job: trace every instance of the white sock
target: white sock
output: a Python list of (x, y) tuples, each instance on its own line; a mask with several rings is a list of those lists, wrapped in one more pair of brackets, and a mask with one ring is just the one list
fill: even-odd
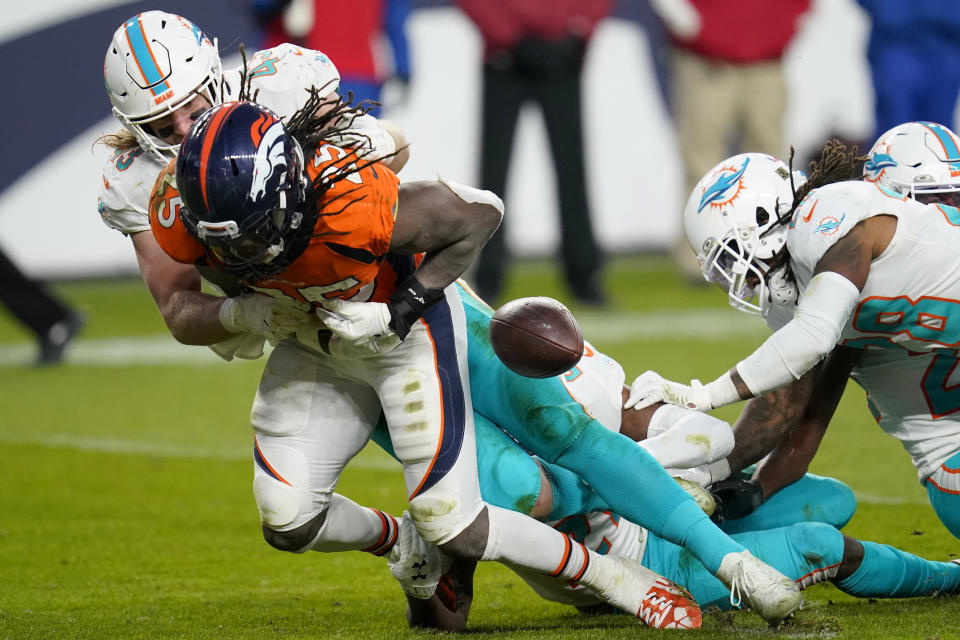
[(481, 560), (492, 560), (569, 580), (582, 580), (590, 571), (591, 557), (598, 557), (582, 545), (556, 530), (529, 517), (488, 504), (489, 530), (486, 548)]
[(362, 550), (379, 556), (388, 552), (396, 540), (398, 528), (398, 523), (394, 517), (380, 510), (364, 507), (338, 494), (333, 494), (327, 512), (326, 519), (310, 549), (315, 551), (332, 552), (351, 550)]

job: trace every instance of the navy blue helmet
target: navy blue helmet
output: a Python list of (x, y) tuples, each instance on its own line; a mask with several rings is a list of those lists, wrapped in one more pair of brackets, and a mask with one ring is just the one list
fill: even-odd
[(305, 245), (294, 241), (311, 230), (303, 229), (306, 180), (302, 153), (299, 144), (287, 131), (277, 115), (263, 106), (250, 102), (231, 102), (214, 107), (196, 121), (182, 143), (176, 164), (176, 181), (182, 201), (180, 216), (186, 228), (207, 250), (216, 263), (242, 280), (250, 280), (281, 271), (296, 255), (289, 255), (298, 244), (297, 255)]

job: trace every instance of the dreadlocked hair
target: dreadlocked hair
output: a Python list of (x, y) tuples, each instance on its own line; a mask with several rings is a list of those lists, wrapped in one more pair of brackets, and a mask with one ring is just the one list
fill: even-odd
[[(810, 163), (808, 181), (794, 191), (794, 205), (791, 209), (791, 216), (793, 211), (811, 190), (833, 183), (860, 179), (862, 164), (867, 158), (863, 156), (859, 156), (857, 147), (847, 145), (839, 139), (833, 138), (826, 142), (817, 160)], [(791, 148), (791, 168), (792, 170), (793, 152)]]
[[(793, 194), (793, 200), (790, 209), (778, 217), (777, 223), (768, 228), (762, 235), (769, 233), (777, 227), (789, 223), (795, 211), (812, 190), (830, 184), (859, 179), (862, 173), (862, 164), (868, 158), (858, 155), (857, 145), (849, 146), (839, 139), (830, 138), (821, 149), (818, 159), (810, 162), (807, 182), (796, 188), (793, 173), (795, 149), (791, 146), (789, 162), (791, 190)], [(789, 259), (785, 245), (774, 257), (768, 271), (770, 272), (789, 264)]]
[[(321, 87), (310, 87), (306, 103), (283, 123), (288, 133), (296, 140), (303, 152), (304, 162), (309, 163), (323, 144), (331, 144), (343, 148), (344, 154), (333, 164), (315, 176), (306, 187), (302, 212), (303, 220), (295, 233), (287, 239), (289, 249), (270, 263), (274, 269), (285, 268), (305, 250), (311, 238), (326, 235), (344, 235), (335, 232), (313, 233), (318, 217), (338, 215), (354, 204), (365, 198), (366, 194), (360, 194), (361, 186), (350, 189), (331, 199), (324, 197), (332, 187), (353, 175), (379, 162), (385, 161), (401, 152), (402, 148), (387, 155), (377, 154), (373, 148), (369, 136), (353, 128), (355, 121), (380, 103), (364, 100), (354, 106), (352, 91), (344, 98), (331, 89), (336, 80), (332, 80)], [(256, 101), (259, 89), (252, 93), (244, 55), (244, 68), (238, 99)]]

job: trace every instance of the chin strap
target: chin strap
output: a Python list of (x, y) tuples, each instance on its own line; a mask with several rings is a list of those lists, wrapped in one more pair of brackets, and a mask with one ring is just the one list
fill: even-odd
[(387, 306), (390, 313), (389, 327), (402, 339), (406, 338), (411, 328), (422, 316), (426, 310), (441, 300), (444, 296), (444, 290), (440, 288), (426, 289), (414, 276), (410, 276), (393, 294)]

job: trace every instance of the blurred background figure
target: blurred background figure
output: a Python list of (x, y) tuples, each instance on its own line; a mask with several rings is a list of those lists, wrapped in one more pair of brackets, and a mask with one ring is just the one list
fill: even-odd
[(871, 18), (867, 54), (875, 96), (875, 137), (901, 123), (921, 120), (942, 123), (953, 128), (960, 80), (960, 6), (953, 0), (857, 0)]
[[(696, 182), (718, 162), (741, 151), (762, 152), (782, 158), (788, 153), (784, 139), (787, 87), (782, 60), (799, 27), (800, 19), (811, 7), (810, 0), (650, 0), (671, 33), (673, 45), (671, 103), (683, 164), (685, 189), (681, 201), (685, 201)], [(673, 251), (677, 263), (692, 282), (703, 282), (694, 254), (682, 237)]]
[[(386, 84), (391, 103), (399, 103), (405, 98), (410, 79), (410, 59), (405, 26), (411, 11), (411, 0), (248, 0), (256, 18), (263, 28), (263, 42), (259, 48), (270, 48), (288, 41), (308, 48), (321, 51), (334, 60), (341, 77), (339, 93), (345, 97), (352, 91), (354, 104), (364, 99), (382, 103), (382, 93)], [(372, 108), (371, 113), (378, 117), (380, 109)]]
[[(459, 0), (457, 4), (478, 28), (484, 44), (480, 142), (480, 186), (504, 197), (510, 160), (520, 108), (526, 103), (535, 102), (543, 114), (556, 176), (561, 226), (561, 253), (566, 280), (577, 302), (590, 305), (604, 305), (607, 299), (601, 279), (602, 255), (595, 238), (588, 204), (582, 127), (581, 76), (587, 44), (598, 22), (610, 13), (613, 0)], [(505, 225), (522, 223), (522, 212), (508, 212), (501, 227), (486, 246), (477, 264), (475, 279), (477, 293), (493, 304), (501, 295), (509, 253), (506, 246)]]
[(0, 303), (7, 307), (13, 315), (35, 335), (38, 343), (38, 354), (36, 362), (38, 366), (52, 365), (61, 362), (67, 345), (84, 325), (83, 317), (49, 292), (43, 284), (26, 276), (4, 253), (0, 250)]

